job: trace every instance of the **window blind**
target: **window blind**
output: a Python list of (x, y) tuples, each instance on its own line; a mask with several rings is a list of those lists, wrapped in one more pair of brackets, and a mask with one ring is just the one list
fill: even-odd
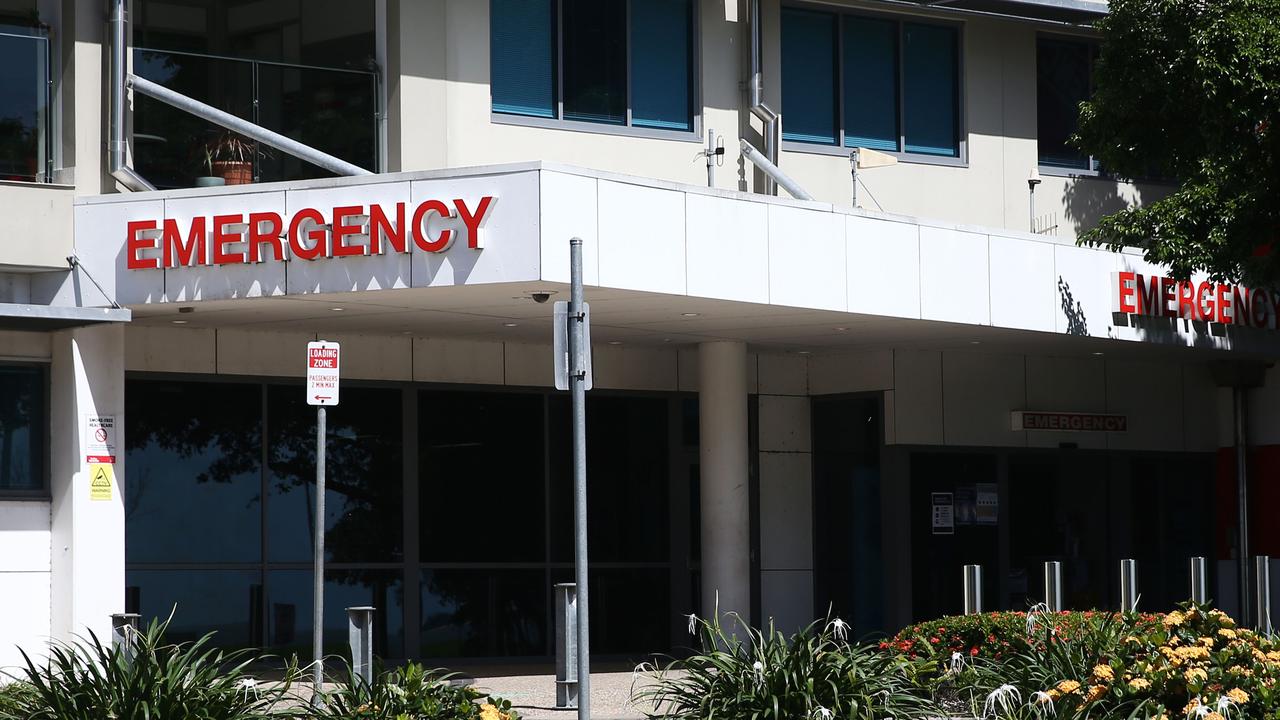
[(784, 8), (782, 12), (781, 55), (782, 65), (783, 139), (832, 144), (836, 144), (835, 15), (796, 9)]
[(850, 16), (844, 19), (843, 40), (845, 146), (891, 151), (899, 151), (898, 40), (898, 26), (894, 21)]
[(957, 97), (958, 73), (958, 41), (956, 31), (952, 28), (934, 25), (906, 23), (903, 29), (903, 89), (905, 150), (909, 152), (954, 157), (959, 156)]
[(554, 0), (491, 0), (490, 8), (491, 46), (491, 91), (493, 112), (540, 117), (555, 117)]
[(632, 122), (633, 126), (685, 130), (692, 130), (690, 106), (691, 11), (690, 0), (634, 0), (631, 4), (631, 92)]

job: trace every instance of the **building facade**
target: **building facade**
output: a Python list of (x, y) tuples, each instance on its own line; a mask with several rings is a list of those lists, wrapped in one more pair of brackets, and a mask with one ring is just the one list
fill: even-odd
[[(378, 653), (389, 658), (545, 658), (553, 652), (551, 586), (573, 577), (568, 395), (554, 390), (550, 303), (568, 296), (570, 237), (583, 239), (595, 377), (587, 408), (593, 652), (630, 659), (684, 645), (684, 614), (729, 610), (790, 629), (835, 612), (866, 635), (961, 609), (961, 566), (982, 564), (987, 607), (1022, 609), (1042, 599), (1041, 563), (1061, 560), (1069, 607), (1115, 607), (1120, 558), (1137, 558), (1143, 606), (1158, 610), (1185, 596), (1187, 556), (1208, 557), (1214, 598), (1235, 609), (1241, 555), (1280, 553), (1280, 537), (1261, 521), (1275, 491), (1278, 295), (1266, 290), (1173, 279), (1138, 255), (1077, 247), (1074, 238), (1109, 212), (1167, 193), (1168, 184), (1118, 182), (1068, 145), (1077, 103), (1088, 96), (1101, 1), (1083, 0), (853, 1), (647, 0), (21, 0), (0, 4), (0, 153), (5, 241), (0, 244), (0, 598), (0, 662), (88, 628), (104, 635), (114, 612), (170, 617), (174, 636), (303, 653), (309, 641), (315, 419), (303, 393), (305, 343), (322, 338), (342, 343), (342, 402), (329, 412), (326, 619), (333, 651), (345, 642), (343, 606), (376, 605)], [(119, 29), (128, 73), (303, 143), (373, 174), (343, 177), (239, 136), (112, 78)], [(765, 152), (810, 199), (791, 198), (739, 148), (742, 140)], [(1240, 549), (1237, 457), (1246, 457), (1250, 544)]]

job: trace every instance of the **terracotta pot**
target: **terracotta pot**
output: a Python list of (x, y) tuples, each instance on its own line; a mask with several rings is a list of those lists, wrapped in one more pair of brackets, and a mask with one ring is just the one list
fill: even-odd
[(217, 161), (212, 164), (213, 175), (224, 178), (226, 185), (253, 184), (253, 168), (252, 163), (245, 161)]

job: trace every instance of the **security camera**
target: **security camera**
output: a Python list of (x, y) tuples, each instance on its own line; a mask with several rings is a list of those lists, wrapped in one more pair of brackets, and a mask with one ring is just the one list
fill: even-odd
[(530, 296), (536, 303), (545, 304), (549, 300), (553, 293), (546, 291), (535, 291), (530, 294)]

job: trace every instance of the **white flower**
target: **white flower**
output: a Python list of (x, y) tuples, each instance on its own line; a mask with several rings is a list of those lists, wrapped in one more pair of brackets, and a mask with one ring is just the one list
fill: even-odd
[(1218, 700), (1216, 705), (1218, 713), (1222, 715), (1225, 720), (1230, 720), (1231, 714), (1232, 712), (1237, 706), (1233, 700), (1226, 696), (1221, 696)]
[(948, 671), (952, 674), (957, 674), (964, 669), (965, 661), (964, 655), (959, 652), (953, 652), (951, 656)]
[(994, 718), (1000, 717), (1002, 713), (1005, 717), (1012, 716), (1016, 708), (1022, 702), (1020, 691), (1011, 684), (1003, 684), (988, 695), (984, 704), (983, 719), (989, 715)]
[(842, 641), (846, 641), (849, 624), (837, 617), (829, 623), (828, 628), (833, 630), (837, 640)]
[(1042, 717), (1052, 716), (1055, 711), (1052, 696), (1046, 692), (1038, 691), (1033, 694), (1029, 707), (1038, 715)]
[(255, 678), (245, 677), (237, 681), (237, 687), (243, 694), (246, 700), (251, 697), (255, 699), (258, 697), (257, 682)]
[(811, 713), (811, 717), (823, 720), (831, 720), (834, 714), (831, 710), (824, 707), (819, 706)]
[(1038, 622), (1039, 616), (1044, 613), (1048, 613), (1048, 606), (1044, 603), (1040, 603), (1033, 606), (1028, 610), (1026, 618), (1026, 633), (1029, 639), (1034, 635)]
[(695, 635), (697, 628), (698, 618), (695, 613), (691, 613), (684, 617), (686, 617), (688, 621), (687, 626), (687, 630), (690, 635)]

